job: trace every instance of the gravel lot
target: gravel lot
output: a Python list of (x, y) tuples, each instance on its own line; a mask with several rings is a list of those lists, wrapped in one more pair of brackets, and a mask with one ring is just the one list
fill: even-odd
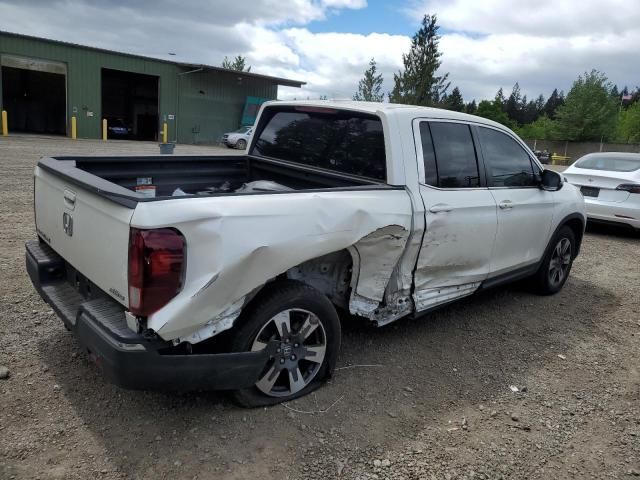
[[(9, 370), (9, 378), (0, 379), (0, 479), (79, 479), (152, 478), (225, 479), (258, 478), (366, 479), (635, 478), (640, 474), (640, 237), (620, 230), (590, 228), (565, 290), (553, 297), (537, 297), (519, 285), (479, 295), (418, 320), (401, 321), (379, 330), (352, 318), (344, 319), (344, 336), (338, 371), (332, 381), (314, 394), (284, 406), (253, 410), (238, 409), (224, 394), (170, 394), (126, 391), (105, 383), (60, 321), (33, 290), (24, 268), (23, 243), (34, 236), (32, 209), (32, 170), (39, 156), (60, 153), (154, 153), (158, 147), (151, 143), (80, 141), (32, 137), (0, 138), (1, 194), (0, 364)], [(211, 152), (213, 148), (177, 146), (177, 153)]]

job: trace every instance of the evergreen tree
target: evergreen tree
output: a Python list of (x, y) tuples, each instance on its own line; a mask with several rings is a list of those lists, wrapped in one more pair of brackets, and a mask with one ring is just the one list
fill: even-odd
[(369, 68), (364, 73), (364, 77), (359, 81), (358, 90), (353, 97), (353, 100), (360, 101), (382, 102), (384, 98), (382, 91), (383, 78), (382, 75), (377, 73), (377, 66), (374, 58), (372, 58), (369, 63)]
[(245, 57), (238, 55), (233, 61), (229, 60), (226, 55), (222, 63), (222, 67), (229, 70), (242, 71), (250, 72), (251, 66), (247, 67), (245, 71), (246, 61)]
[(559, 138), (571, 141), (597, 141), (608, 138), (614, 132), (617, 113), (616, 101), (610, 97), (611, 86), (604, 74), (596, 70), (578, 77), (568, 94), (564, 104), (557, 109), (556, 116), (556, 131)]
[(554, 89), (551, 95), (547, 100), (544, 107), (544, 112), (547, 116), (547, 117), (551, 119), (555, 119), (556, 110), (564, 103), (564, 95), (562, 91), (559, 93), (557, 89)]
[(536, 114), (536, 119), (540, 117), (540, 116), (544, 114), (545, 101), (544, 97), (541, 93), (537, 98), (535, 102)]
[[(505, 111), (510, 119), (518, 124), (522, 123), (521, 120), (521, 114), (523, 99), (520, 92), (520, 88), (518, 82), (516, 82), (504, 106)], [(525, 96), (524, 102), (526, 102), (526, 98)]]
[(614, 84), (612, 88), (610, 93), (611, 97), (618, 100), (619, 102), (621, 95), (621, 94), (618, 90), (617, 86)]
[(417, 105), (430, 106), (439, 104), (449, 86), (448, 73), (438, 76), (437, 72), (441, 64), (441, 54), (438, 50), (439, 39), (437, 21), (436, 15), (424, 15), (420, 29), (413, 37), (409, 54), (403, 54), (403, 64), (404, 70), (394, 74), (394, 87), (388, 95), (391, 102)]
[(503, 88), (501, 87), (500, 87), (495, 96), (493, 102), (497, 105), (504, 111), (506, 103), (506, 100), (503, 92)]
[(472, 101), (467, 104), (466, 103), (465, 109), (466, 113), (471, 114), (476, 114), (477, 109), (477, 105), (475, 99), (472, 100)]
[(450, 95), (446, 96), (443, 101), (443, 105), (445, 109), (461, 112), (465, 111), (465, 104), (459, 88), (455, 86)]

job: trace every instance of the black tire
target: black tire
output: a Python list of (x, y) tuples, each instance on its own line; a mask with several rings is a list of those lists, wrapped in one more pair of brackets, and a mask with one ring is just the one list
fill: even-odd
[(236, 148), (239, 149), (243, 150), (246, 148), (247, 144), (246, 140), (240, 139), (242, 140), (238, 140), (238, 141), (236, 144)]
[(537, 292), (542, 295), (551, 295), (560, 291), (567, 280), (576, 254), (576, 242), (574, 232), (567, 226), (562, 226), (551, 240), (548, 246), (543, 260), (538, 271), (533, 278)]
[[(232, 351), (239, 352), (254, 350), (266, 341), (281, 341), (279, 350), (267, 362), (258, 382), (253, 387), (233, 392), (234, 399), (243, 407), (256, 407), (276, 404), (303, 396), (318, 388), (332, 373), (335, 367), (341, 339), (341, 329), (338, 315), (333, 305), (326, 296), (317, 290), (303, 283), (291, 280), (283, 280), (269, 285), (252, 303), (239, 319), (239, 327), (232, 337)], [(275, 319), (276, 315), (288, 317), (291, 326), (288, 334), (281, 335)], [(317, 354), (305, 348), (324, 349), (321, 364), (316, 359), (309, 361)], [(293, 379), (302, 381), (306, 385), (302, 389), (294, 391), (301, 386)], [(314, 345), (322, 345), (322, 341), (317, 338), (324, 339), (324, 347)], [(269, 385), (275, 375), (275, 384)], [(312, 323), (311, 332), (306, 333)], [(307, 345), (307, 341), (314, 343)]]

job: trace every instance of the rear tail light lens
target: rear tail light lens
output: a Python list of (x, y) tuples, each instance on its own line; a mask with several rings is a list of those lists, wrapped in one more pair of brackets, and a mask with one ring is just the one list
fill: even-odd
[(630, 193), (640, 194), (640, 184), (621, 184), (615, 189), (617, 190), (621, 190), (626, 191)]
[(145, 230), (132, 228), (130, 232), (128, 264), (129, 304), (130, 312), (137, 316), (148, 316), (160, 309), (179, 293), (182, 287), (185, 267), (185, 240), (181, 233), (174, 229), (168, 228)]

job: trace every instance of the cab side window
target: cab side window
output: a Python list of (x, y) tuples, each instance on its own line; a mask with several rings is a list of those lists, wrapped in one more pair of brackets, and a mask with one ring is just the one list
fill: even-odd
[(422, 145), (426, 184), (442, 188), (474, 188), (480, 186), (478, 166), (476, 154), (470, 127), (465, 124), (442, 122), (421, 122), (420, 127), (421, 141)]
[(480, 141), (485, 163), (488, 170), (488, 176), (494, 187), (508, 187), (517, 188), (538, 186), (535, 173), (539, 173), (539, 169), (535, 168), (528, 153), (512, 138), (504, 133), (490, 128), (478, 127)]

